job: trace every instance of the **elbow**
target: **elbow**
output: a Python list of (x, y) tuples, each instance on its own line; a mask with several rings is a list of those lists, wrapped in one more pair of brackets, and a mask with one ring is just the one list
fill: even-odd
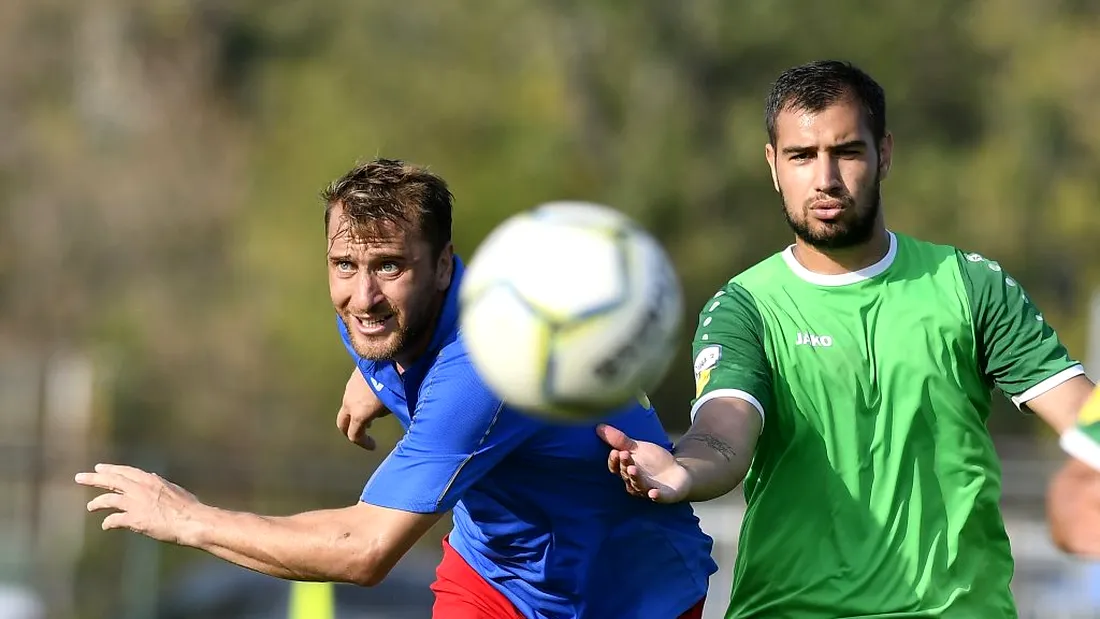
[(358, 572), (350, 578), (351, 583), (361, 587), (373, 587), (382, 583), (386, 576), (386, 573), (369, 571), (365, 571), (361, 572)]
[(373, 587), (382, 583), (387, 575), (387, 572), (380, 570), (375, 570), (367, 568), (358, 568), (351, 573), (347, 579), (349, 583), (362, 587)]
[(364, 553), (348, 567), (348, 582), (363, 587), (375, 587), (383, 582), (393, 567), (393, 563), (374, 553)]

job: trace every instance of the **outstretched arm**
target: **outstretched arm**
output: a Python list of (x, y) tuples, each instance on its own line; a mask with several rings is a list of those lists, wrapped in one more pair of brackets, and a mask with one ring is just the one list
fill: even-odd
[(716, 398), (707, 402), (700, 408), (690, 429), (678, 442), (673, 451), (678, 463), (690, 473), (691, 482), (687, 501), (704, 501), (719, 497), (733, 490), (742, 482), (752, 462), (758, 437), (761, 431), (762, 419), (758, 411), (746, 401), (738, 398)]
[(738, 486), (744, 478), (751, 464), (762, 422), (760, 414), (752, 404), (735, 396), (710, 399), (700, 407), (691, 428), (679, 441), (671, 453), (657, 444), (636, 441), (611, 426), (601, 425), (596, 431), (612, 448), (608, 460), (608, 469), (622, 478), (629, 493), (663, 503), (686, 501), (705, 501), (724, 495)]
[[(1047, 420), (1061, 435), (1060, 445), (1071, 456), (1052, 480), (1047, 493), (1046, 510), (1052, 539), (1062, 551), (1091, 558), (1100, 558), (1100, 440), (1100, 389), (1092, 389), (1090, 381), (1078, 376), (1077, 385), (1064, 384), (1027, 404)], [(1083, 405), (1073, 406), (1080, 400), (1084, 400)], [(1079, 411), (1074, 414), (1065, 414), (1074, 410)]]
[(377, 585), (417, 540), (441, 517), (442, 513), (415, 513), (359, 503), (345, 508), (306, 512), (290, 516), (274, 517), (219, 509), (202, 503), (188, 491), (156, 475), (132, 467), (102, 464), (95, 466), (95, 472), (77, 474), (76, 481), (80, 484), (107, 490), (87, 504), (89, 511), (115, 510), (103, 520), (102, 529), (128, 529), (161, 541), (197, 548), (247, 568), (284, 579), (346, 582), (369, 586)]
[(744, 479), (753, 458), (772, 390), (771, 366), (764, 349), (765, 328), (755, 301), (747, 290), (731, 282), (709, 299), (701, 311), (693, 346), (696, 395), (691, 412), (692, 425), (671, 452), (656, 444), (635, 442), (614, 428), (600, 426), (596, 431), (612, 448), (608, 461), (610, 471), (622, 477), (629, 493), (661, 502), (703, 501), (715, 498), (732, 490)]
[(1060, 437), (1073, 429), (1078, 414), (1094, 389), (1093, 382), (1081, 373), (1059, 384), (1053, 388), (1021, 404), (1041, 417)]

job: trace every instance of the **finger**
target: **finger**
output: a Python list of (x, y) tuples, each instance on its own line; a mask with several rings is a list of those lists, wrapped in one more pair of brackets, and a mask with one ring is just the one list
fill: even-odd
[(355, 443), (358, 443), (360, 438), (366, 434), (366, 430), (369, 425), (362, 418), (356, 417), (352, 417), (350, 421), (349, 427), (346, 434), (349, 440)]
[(99, 473), (112, 474), (137, 482), (141, 482), (146, 480), (150, 477), (150, 473), (132, 466), (102, 463), (94, 465), (95, 471)]
[(351, 417), (349, 412), (345, 408), (341, 408), (336, 417), (336, 425), (342, 434), (347, 435), (349, 426), (351, 421)]
[(619, 463), (618, 467), (621, 473), (626, 476), (630, 476), (632, 474), (628, 472), (628, 468), (634, 465), (633, 456), (627, 451), (619, 451)]
[(648, 490), (653, 486), (645, 479), (641, 470), (634, 461), (632, 455), (627, 452), (619, 452), (626, 455), (621, 459), (620, 466), (624, 480), (628, 483), (635, 492), (641, 496), (645, 497)]
[(633, 464), (625, 468), (628, 482), (636, 492), (644, 495), (648, 489), (645, 481), (640, 478), (638, 469)]
[(76, 482), (81, 485), (103, 489), (112, 492), (120, 492), (133, 481), (115, 474), (105, 473), (79, 473), (74, 478)]
[(108, 509), (121, 510), (124, 496), (116, 493), (105, 493), (93, 498), (87, 505), (87, 511), (92, 512)]
[(130, 522), (127, 512), (115, 512), (106, 516), (101, 524), (101, 530), (120, 529), (131, 529)]
[(611, 473), (615, 475), (619, 475), (620, 471), (619, 463), (620, 463), (618, 452), (613, 450), (609, 453), (608, 460), (608, 469)]
[(656, 502), (662, 503), (667, 501), (661, 500), (664, 498), (662, 494), (659, 489), (654, 488), (649, 490), (647, 494), (648, 498)]
[(376, 441), (369, 434), (364, 433), (359, 436), (357, 436), (353, 442), (364, 449), (372, 452), (376, 447)]
[(648, 490), (639, 488), (633, 485), (628, 485), (627, 488), (628, 493), (632, 496), (644, 499), (648, 499)]
[(606, 424), (599, 424), (596, 428), (596, 432), (598, 436), (614, 449), (625, 450), (633, 450), (637, 448), (636, 442), (621, 431), (613, 427)]

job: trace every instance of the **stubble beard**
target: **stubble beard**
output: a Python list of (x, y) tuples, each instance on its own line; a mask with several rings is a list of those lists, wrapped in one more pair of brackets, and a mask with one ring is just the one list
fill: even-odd
[(851, 218), (823, 224), (817, 229), (811, 228), (809, 213), (804, 212), (800, 221), (796, 221), (792, 216), (781, 191), (780, 194), (784, 216), (789, 226), (798, 238), (814, 248), (825, 250), (845, 249), (867, 243), (873, 237), (881, 205), (880, 182), (880, 173), (877, 172), (869, 194), (869, 204), (863, 209), (852, 205), (851, 196), (845, 196), (840, 198), (852, 212)]
[(351, 325), (355, 318), (342, 314), (340, 316), (350, 337), (352, 347), (361, 358), (376, 361), (385, 361), (392, 360), (406, 352), (410, 345), (418, 343), (432, 325), (435, 301), (429, 296), (426, 302), (415, 304), (416, 311), (409, 314), (402, 313), (391, 307), (395, 329), (383, 337), (373, 337), (360, 334)]

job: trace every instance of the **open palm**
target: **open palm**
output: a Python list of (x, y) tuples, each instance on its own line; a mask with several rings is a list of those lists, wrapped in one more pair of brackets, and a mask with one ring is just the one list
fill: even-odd
[(599, 425), (596, 430), (597, 434), (612, 448), (608, 457), (608, 467), (611, 473), (618, 475), (623, 479), (627, 492), (633, 495), (650, 499), (660, 503), (674, 503), (683, 500), (687, 495), (690, 488), (690, 476), (687, 470), (679, 464), (673, 454), (663, 447), (653, 443), (634, 440), (616, 428), (606, 425)]
[(109, 464), (97, 464), (93, 472), (84, 472), (76, 475), (76, 483), (106, 491), (92, 499), (87, 506), (88, 511), (113, 510), (104, 519), (101, 526), (104, 530), (113, 529), (128, 529), (160, 541), (187, 545), (191, 537), (193, 510), (203, 507), (196, 497), (185, 489), (154, 474), (133, 467)]

